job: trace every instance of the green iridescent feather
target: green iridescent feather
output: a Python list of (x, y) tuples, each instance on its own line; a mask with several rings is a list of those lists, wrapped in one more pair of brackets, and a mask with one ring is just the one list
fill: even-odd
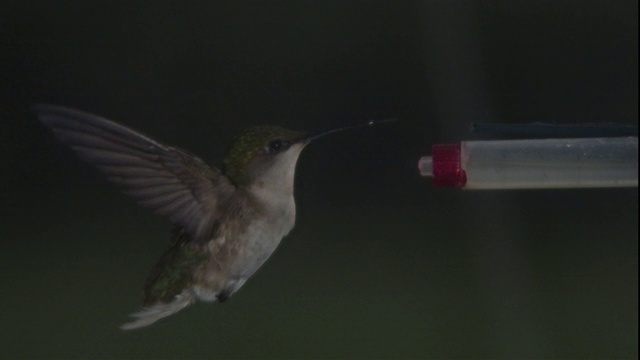
[(247, 180), (245, 176), (245, 170), (251, 160), (259, 156), (270, 141), (277, 139), (287, 141), (294, 141), (300, 138), (304, 133), (302, 132), (288, 130), (277, 126), (256, 126), (242, 133), (232, 141), (227, 151), (224, 161), (225, 174), (237, 184), (245, 184)]
[(192, 242), (189, 235), (182, 229), (179, 228), (174, 231), (174, 240), (170, 248), (167, 249), (150, 273), (145, 283), (144, 292), (144, 305), (151, 305), (158, 301), (166, 303), (170, 302), (187, 287), (193, 282), (193, 268), (207, 259), (206, 247), (200, 244)]

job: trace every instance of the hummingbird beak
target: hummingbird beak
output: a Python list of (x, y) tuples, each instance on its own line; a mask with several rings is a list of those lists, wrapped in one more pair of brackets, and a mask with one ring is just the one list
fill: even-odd
[(358, 124), (354, 125), (341, 127), (328, 130), (316, 133), (307, 134), (302, 137), (297, 141), (306, 145), (311, 142), (317, 139), (326, 135), (353, 129), (374, 126), (379, 124), (393, 122), (398, 119), (392, 118), (391, 119), (375, 120), (371, 120), (365, 123)]

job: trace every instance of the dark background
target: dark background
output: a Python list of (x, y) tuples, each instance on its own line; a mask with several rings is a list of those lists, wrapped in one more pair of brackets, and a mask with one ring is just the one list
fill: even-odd
[[(273, 1), (269, 2), (159, 1), (0, 1), (0, 341), (0, 358), (230, 358), (234, 357), (447, 358), (638, 358), (638, 189), (560, 190), (475, 192), (432, 188), (430, 181), (417, 175), (416, 159), (429, 153), (431, 145), (475, 138), (468, 131), (470, 122), (638, 123), (638, 4), (634, 1), (513, 1), (481, 2), (441, 1)], [(239, 131), (255, 124), (277, 124), (295, 129), (318, 130), (377, 118), (398, 117), (397, 123), (327, 137), (305, 149), (296, 174), (297, 226), (266, 265), (226, 304), (199, 304), (143, 330), (125, 333), (117, 328), (140, 306), (142, 282), (169, 241), (169, 223), (134, 204), (63, 147), (29, 113), (29, 105), (39, 102), (66, 105), (99, 114), (140, 130), (167, 143), (186, 148), (219, 166), (228, 140)]]

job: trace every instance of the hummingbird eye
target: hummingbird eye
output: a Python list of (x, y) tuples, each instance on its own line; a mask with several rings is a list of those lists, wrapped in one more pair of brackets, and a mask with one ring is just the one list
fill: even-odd
[(281, 140), (275, 140), (273, 141), (272, 141), (268, 144), (266, 149), (268, 153), (272, 153), (281, 151), (285, 150), (288, 146), (288, 142)]

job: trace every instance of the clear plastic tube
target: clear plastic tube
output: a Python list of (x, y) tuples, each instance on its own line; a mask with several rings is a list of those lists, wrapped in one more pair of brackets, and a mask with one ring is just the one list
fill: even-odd
[(458, 144), (432, 146), (432, 157), (424, 157), (419, 160), (420, 173), (424, 176), (433, 176), (434, 186), (449, 187), (458, 187), (466, 189), (506, 189), (616, 187), (638, 187), (638, 137), (616, 137), (607, 138), (549, 139), (483, 141), (465, 141)]

